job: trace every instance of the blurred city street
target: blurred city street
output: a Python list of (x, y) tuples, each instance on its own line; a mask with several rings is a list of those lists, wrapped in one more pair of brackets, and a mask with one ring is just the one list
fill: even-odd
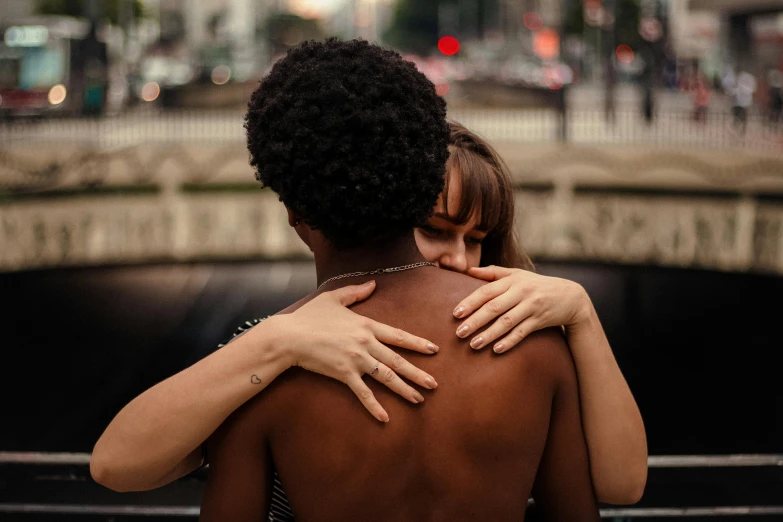
[[(704, 122), (692, 120), (689, 110), (691, 102), (688, 94), (661, 90), (656, 92), (657, 112), (654, 121), (647, 122), (641, 110), (642, 94), (636, 86), (624, 86), (616, 92), (615, 122), (609, 122), (603, 112), (595, 108), (602, 106), (605, 94), (601, 86), (577, 85), (568, 90), (567, 142), (575, 144), (656, 144), (683, 147), (720, 147), (729, 145), (772, 154), (783, 154), (783, 128), (772, 127), (758, 115), (752, 115), (745, 129), (736, 130), (731, 113), (731, 101), (726, 97), (717, 97)], [(98, 120), (74, 118), (19, 122), (0, 126), (0, 138), (5, 144), (62, 143), (90, 145), (100, 148), (130, 147), (146, 143), (173, 143), (210, 142), (215, 144), (244, 142), (243, 112), (239, 109), (179, 110), (162, 112), (143, 107)], [(499, 107), (484, 104), (484, 108), (455, 108), (449, 111), (450, 117), (468, 126), (492, 141), (537, 143), (560, 140), (561, 115), (555, 109)], [(471, 97), (470, 93), (463, 92), (454, 96)]]
[[(14, 145), (31, 146), (36, 143), (45, 147), (40, 152), (46, 155), (48, 146), (55, 147), (53, 153), (60, 153), (55, 144), (66, 142), (70, 145), (90, 145), (102, 150), (109, 150), (152, 143), (184, 144), (206, 142), (215, 145), (244, 142), (245, 137), (241, 113), (225, 112), (149, 115), (140, 120), (138, 115), (129, 114), (99, 121), (65, 120), (45, 122), (0, 129), (0, 133), (9, 147)], [(568, 144), (641, 144), (666, 145), (679, 148), (731, 146), (767, 154), (780, 155), (783, 151), (783, 132), (770, 129), (758, 120), (751, 121), (744, 133), (733, 129), (730, 114), (717, 114), (707, 123), (694, 123), (679, 113), (661, 114), (654, 124), (648, 124), (635, 112), (617, 112), (615, 125), (607, 125), (602, 114), (595, 111), (573, 111), (568, 116)], [(545, 143), (558, 141), (561, 123), (558, 115), (547, 111), (486, 109), (453, 111), (450, 116), (491, 140), (513, 143)]]
[(278, 60), (306, 40), (359, 38), (394, 49), (423, 73), (446, 103), (448, 117), (485, 139), (501, 158), (513, 185), (514, 229), (540, 274), (575, 281), (587, 291), (646, 425), (650, 470), (644, 497), (634, 506), (601, 505), (606, 520), (779, 520), (783, 513), (783, 400), (775, 355), (780, 348), (779, 303), (783, 290), (783, 0), (0, 0), (0, 280), (5, 359), (0, 363), (5, 426), (0, 435), (0, 519), (27, 521), (197, 520), (207, 468), (150, 492), (115, 493), (93, 481), (88, 468), (94, 443), (117, 412), (146, 389), (210, 355), (241, 323), (276, 313), (316, 288), (312, 252), (300, 239), (277, 195), (260, 184), (250, 164), (244, 120), (250, 97)]

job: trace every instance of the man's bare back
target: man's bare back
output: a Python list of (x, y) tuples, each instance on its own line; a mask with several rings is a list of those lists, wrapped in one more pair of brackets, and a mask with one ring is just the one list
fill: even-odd
[[(355, 312), (434, 341), (441, 349), (434, 357), (405, 352), (406, 359), (437, 378), (440, 387), (433, 391), (421, 390), (426, 401), (418, 405), (408, 404), (371, 378), (365, 379), (388, 412), (392, 421), (383, 425), (371, 417), (343, 384), (299, 369), (288, 370), (259, 395), (234, 413), (209, 440), (210, 474), (202, 506), (202, 520), (263, 520), (270, 506), (273, 467), (277, 470), (298, 522), (359, 520), (396, 521), (522, 520), (531, 494), (549, 520), (599, 520), (590, 479), (586, 447), (581, 425), (576, 378), (570, 355), (560, 331), (550, 329), (532, 334), (516, 348), (500, 357), (488, 350), (476, 352), (454, 334), (458, 323), (450, 313), (459, 301), (483, 283), (466, 276), (431, 267), (378, 277), (373, 297), (353, 307)], [(308, 297), (282, 313), (290, 312), (306, 303)], [(355, 277), (350, 284), (364, 282)]]

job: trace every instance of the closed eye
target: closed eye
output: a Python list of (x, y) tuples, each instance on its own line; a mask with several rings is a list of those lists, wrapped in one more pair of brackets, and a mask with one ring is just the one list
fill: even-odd
[(441, 229), (428, 225), (423, 225), (419, 227), (423, 232), (429, 236), (436, 237), (442, 234), (443, 231)]

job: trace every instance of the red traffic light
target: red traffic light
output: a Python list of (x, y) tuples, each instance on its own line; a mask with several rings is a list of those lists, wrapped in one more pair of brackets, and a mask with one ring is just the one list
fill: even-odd
[(618, 60), (623, 63), (628, 64), (633, 63), (635, 58), (635, 54), (633, 50), (630, 46), (625, 44), (620, 44), (616, 49), (616, 56)]
[(450, 56), (455, 54), (459, 51), (460, 47), (459, 41), (455, 38), (451, 36), (442, 36), (438, 41), (438, 50), (445, 55)]

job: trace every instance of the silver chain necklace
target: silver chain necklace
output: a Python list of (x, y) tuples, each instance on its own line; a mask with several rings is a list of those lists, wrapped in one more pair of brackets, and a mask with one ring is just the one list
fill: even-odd
[(319, 290), (325, 285), (330, 282), (337, 280), (351, 277), (355, 277), (367, 275), (379, 275), (403, 271), (426, 266), (436, 266), (434, 263), (425, 261), (391, 268), (381, 268), (369, 271), (364, 271), (348, 273), (335, 276), (328, 279), (321, 283), (318, 287)]

